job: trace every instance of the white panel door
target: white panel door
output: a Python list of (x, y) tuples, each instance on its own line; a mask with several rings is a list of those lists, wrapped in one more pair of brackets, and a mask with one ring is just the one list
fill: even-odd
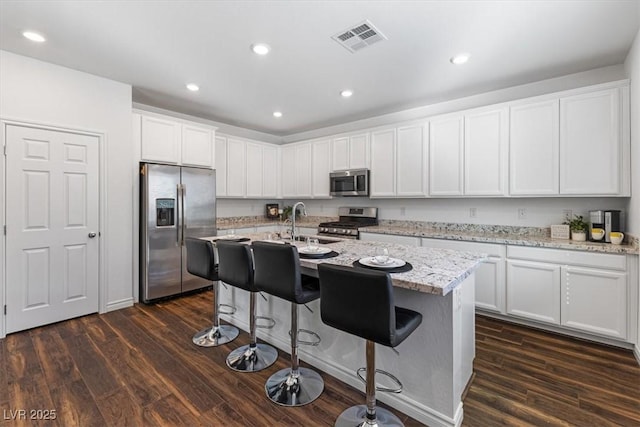
[(371, 133), (371, 160), (370, 183), (370, 197), (394, 197), (396, 193), (396, 129), (387, 129)]
[(214, 164), (214, 145), (212, 141), (212, 131), (209, 129), (186, 124), (182, 124), (182, 131), (181, 156), (181, 164), (213, 168)]
[(532, 103), (510, 107), (510, 130), (509, 153), (510, 157), (509, 170), (509, 190), (511, 195), (557, 195), (559, 191), (559, 102), (557, 99), (548, 101)]
[(508, 132), (507, 123), (508, 119), (507, 108), (502, 109), (476, 112), (465, 115), (464, 136), (464, 189), (465, 195), (490, 196), (504, 195), (504, 186), (506, 167), (506, 155)]
[(141, 160), (176, 164), (180, 162), (180, 124), (176, 122), (155, 117), (149, 116), (142, 116), (141, 129)]
[(463, 116), (457, 116), (439, 119), (433, 119), (430, 123), (429, 156), (429, 194), (433, 196), (463, 195), (463, 163), (464, 121)]
[(263, 197), (270, 198), (276, 198), (278, 191), (278, 175), (277, 171), (278, 165), (278, 149), (274, 146), (265, 146), (262, 147), (263, 159), (263, 167), (262, 171), (263, 181)]
[(345, 137), (334, 139), (332, 143), (332, 171), (340, 170), (344, 170), (349, 169), (349, 157), (350, 153), (349, 146), (349, 138)]
[(216, 181), (216, 197), (223, 197), (227, 195), (227, 139), (222, 137), (215, 137), (215, 148), (216, 154), (215, 159)]
[(246, 192), (246, 158), (245, 143), (244, 141), (227, 138), (227, 196), (232, 197), (244, 197)]
[(563, 268), (562, 287), (562, 325), (577, 329), (602, 335), (623, 339), (627, 338), (627, 273), (599, 269), (568, 266)]
[(558, 325), (560, 324), (560, 292), (561, 282), (559, 265), (529, 261), (507, 260), (507, 314)]
[(620, 190), (621, 151), (619, 90), (615, 88), (602, 91), (564, 98), (560, 99), (560, 194), (617, 194)]
[(410, 197), (423, 196), (427, 195), (426, 182), (427, 150), (427, 141), (425, 125), (420, 124), (411, 126), (401, 127), (397, 128), (396, 159), (396, 195), (400, 197)]
[(312, 196), (315, 198), (330, 198), (330, 189), (329, 174), (331, 170), (331, 140), (322, 140), (312, 142), (312, 157), (313, 161), (312, 170)]
[(98, 137), (10, 125), (7, 129), (7, 220), (6, 258), (7, 298), (7, 333), (14, 332), (91, 313), (98, 312), (99, 230)]
[(264, 171), (263, 154), (263, 149), (261, 145), (250, 143), (246, 143), (246, 197), (259, 198), (263, 196), (263, 175)]
[(354, 135), (349, 138), (349, 169), (364, 169), (369, 167), (369, 139), (368, 134), (363, 134), (361, 135)]

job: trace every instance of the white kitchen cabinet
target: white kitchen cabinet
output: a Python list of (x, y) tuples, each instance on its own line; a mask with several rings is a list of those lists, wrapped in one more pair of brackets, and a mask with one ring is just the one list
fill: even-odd
[(538, 101), (511, 106), (510, 110), (509, 167), (509, 194), (519, 196), (534, 196), (555, 195), (559, 194), (559, 118), (559, 103), (557, 99)]
[(178, 164), (180, 163), (180, 149), (181, 127), (180, 123), (167, 119), (154, 116), (141, 115), (141, 161), (147, 161)]
[(370, 197), (394, 197), (396, 194), (396, 129), (392, 128), (371, 132), (371, 159), (370, 182)]
[[(382, 234), (363, 232), (359, 232), (359, 240), (366, 241), (373, 241), (382, 242), (393, 243), (411, 246), (421, 246), (421, 238), (419, 237)], [(394, 256), (391, 253), (390, 256)]]
[(570, 266), (563, 266), (562, 271), (562, 305), (561, 322), (562, 326), (611, 337), (627, 339), (627, 276), (626, 272)]
[(227, 139), (216, 135), (215, 142), (215, 146), (216, 156), (215, 160), (216, 178), (216, 197), (227, 197)]
[(312, 190), (312, 142), (302, 142), (304, 143), (288, 144), (282, 147), (282, 162), (281, 166), (282, 170), (282, 196), (285, 198), (311, 198)]
[(488, 255), (488, 259), (478, 266), (475, 272), (475, 307), (487, 311), (498, 313), (505, 314), (506, 276), (506, 245), (428, 238), (422, 238), (422, 246), (434, 248), (448, 249), (484, 253)]
[(281, 147), (281, 173), (282, 181), (281, 185), (282, 191), (282, 196), (285, 198), (290, 198), (297, 197), (296, 182), (296, 170), (295, 166), (296, 160), (296, 146), (291, 144)]
[(434, 196), (458, 196), (463, 195), (464, 135), (464, 119), (462, 115), (457, 115), (431, 119), (430, 124), (429, 153), (429, 195)]
[(317, 198), (330, 198), (330, 190), (329, 175), (331, 171), (331, 139), (312, 142), (312, 197)]
[(140, 157), (141, 161), (146, 161), (189, 166), (206, 167), (210, 168), (214, 167), (215, 155), (215, 148), (214, 141), (215, 129), (193, 123), (176, 120), (169, 117), (154, 115), (141, 114), (140, 146), (141, 150)]
[(614, 88), (560, 98), (560, 193), (570, 195), (615, 195), (621, 192), (621, 157), (622, 147), (620, 105), (620, 89)]
[(556, 325), (560, 325), (560, 304), (561, 270), (559, 265), (541, 262), (507, 259), (507, 299), (506, 310), (507, 314)]
[(464, 133), (465, 137), (464, 146), (464, 189), (465, 195), (480, 196), (504, 196), (506, 174), (508, 133), (508, 111), (506, 107), (496, 109), (483, 109), (465, 114)]
[(423, 197), (427, 195), (427, 163), (428, 149), (427, 138), (428, 124), (417, 124), (397, 128), (396, 159), (396, 195), (399, 197)]
[(262, 145), (251, 143), (246, 143), (245, 149), (246, 151), (246, 197), (251, 198), (261, 198), (263, 195), (263, 184), (264, 166), (263, 149)]
[(231, 138), (227, 138), (227, 197), (244, 197), (246, 193), (246, 145), (244, 141)]
[(369, 167), (369, 135), (367, 133), (344, 137), (334, 138), (332, 142), (332, 170), (363, 169)]
[(265, 144), (262, 147), (263, 158), (262, 175), (262, 196), (265, 198), (276, 198), (278, 195), (278, 180), (279, 176), (278, 147)]

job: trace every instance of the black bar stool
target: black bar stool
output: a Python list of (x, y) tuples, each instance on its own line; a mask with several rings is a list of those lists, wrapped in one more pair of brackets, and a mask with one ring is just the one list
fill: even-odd
[[(393, 348), (405, 340), (421, 323), (422, 315), (415, 311), (395, 306), (391, 279), (388, 273), (379, 271), (369, 271), (321, 263), (318, 267), (321, 293), (321, 318), (324, 323), (337, 329), (366, 339), (366, 368), (358, 369), (358, 375), (366, 384), (366, 405), (359, 405), (347, 409), (336, 420), (335, 427), (350, 426), (404, 426), (399, 418), (389, 411), (376, 407), (376, 396), (375, 373), (385, 374), (398, 384), (397, 388), (378, 388), (378, 390), (399, 393), (403, 390), (399, 380), (387, 372), (375, 369), (375, 342)], [(361, 375), (361, 371), (366, 371), (366, 381)]]
[(194, 344), (204, 347), (209, 347), (216, 346), (230, 342), (238, 336), (239, 331), (236, 327), (229, 325), (219, 325), (219, 318), (218, 296), (219, 286), (218, 267), (215, 262), (214, 248), (211, 242), (206, 240), (195, 238), (186, 238), (185, 242), (187, 250), (187, 271), (196, 276), (212, 281), (213, 295), (213, 325), (200, 331), (193, 336), (193, 340)]
[[(267, 380), (265, 388), (268, 397), (275, 403), (285, 406), (301, 406), (311, 402), (320, 396), (324, 387), (324, 383), (320, 375), (311, 369), (299, 367), (298, 352), (298, 344), (304, 343), (298, 340), (298, 304), (303, 304), (318, 299), (320, 294), (317, 279), (306, 276), (301, 276), (301, 271), (297, 249), (294, 245), (262, 242), (254, 242), (252, 246), (255, 268), (255, 284), (257, 288), (267, 293), (291, 302), (291, 367), (278, 371)], [(317, 342), (308, 344), (317, 345)]]
[(250, 292), (249, 325), (251, 339), (250, 344), (239, 347), (228, 355), (226, 362), (231, 369), (242, 372), (256, 372), (271, 366), (276, 360), (278, 356), (277, 350), (269, 344), (256, 343), (256, 328), (261, 326), (256, 325), (256, 297), (258, 290), (254, 284), (254, 271), (251, 250), (248, 245), (234, 242), (217, 241), (216, 246), (218, 253), (219, 271), (218, 275), (221, 281), (230, 285)]

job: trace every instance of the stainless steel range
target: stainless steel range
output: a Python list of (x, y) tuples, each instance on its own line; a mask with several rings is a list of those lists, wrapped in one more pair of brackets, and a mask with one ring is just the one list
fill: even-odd
[(377, 208), (373, 207), (340, 207), (338, 211), (340, 221), (320, 223), (318, 227), (318, 235), (323, 236), (332, 236), (344, 238), (359, 239), (359, 234), (358, 229), (362, 227), (378, 225), (377, 212)]

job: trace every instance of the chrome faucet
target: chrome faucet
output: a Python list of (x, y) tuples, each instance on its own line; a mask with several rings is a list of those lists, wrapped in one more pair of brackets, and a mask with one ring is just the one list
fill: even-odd
[(292, 229), (291, 234), (292, 242), (296, 242), (296, 228), (295, 224), (296, 222), (295, 217), (296, 219), (296, 213), (298, 206), (302, 206), (302, 215), (307, 216), (306, 208), (303, 202), (298, 202), (293, 206), (292, 211), (292, 216), (291, 214), (292, 222)]

